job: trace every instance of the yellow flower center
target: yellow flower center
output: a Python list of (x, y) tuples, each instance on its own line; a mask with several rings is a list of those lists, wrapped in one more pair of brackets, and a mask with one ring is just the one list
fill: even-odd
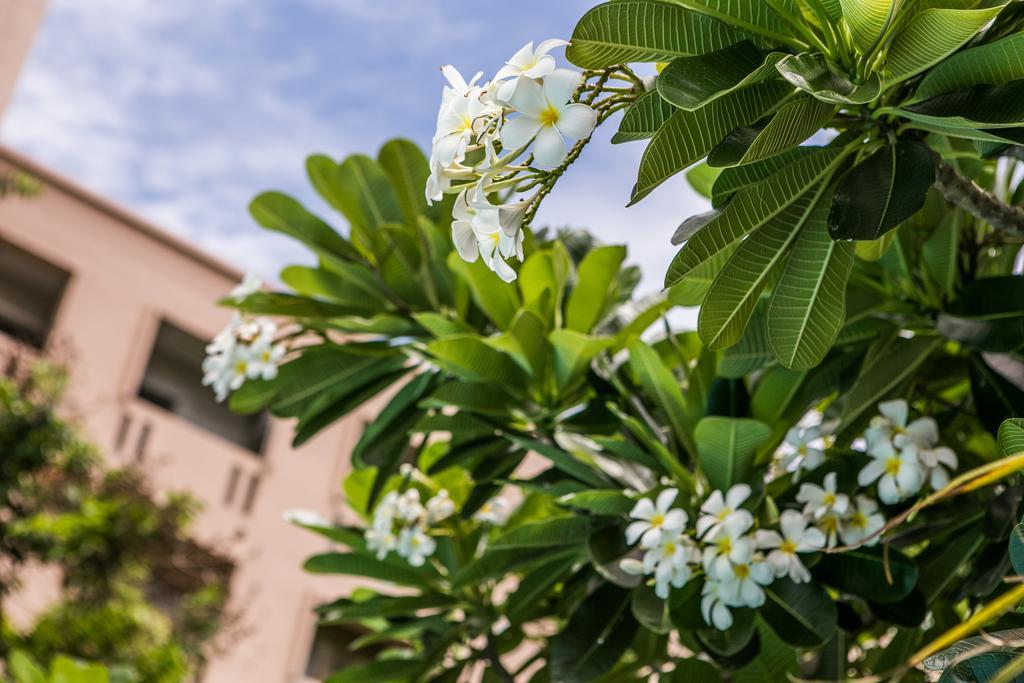
[(235, 368), (237, 374), (244, 374), (247, 370), (247, 361), (241, 360), (236, 363)]
[(468, 131), (472, 132), (473, 126), (472, 120), (468, 117), (462, 117), (461, 121), (462, 127), (461, 131)]
[(807, 446), (805, 444), (801, 444), (798, 448), (797, 450), (798, 454), (802, 455), (806, 455), (808, 450)]
[(888, 459), (885, 464), (885, 470), (887, 474), (895, 476), (899, 473), (901, 465), (901, 461), (898, 457), (894, 457)]
[(671, 555), (675, 554), (676, 550), (676, 545), (671, 541), (667, 541), (664, 547), (665, 555)]
[(665, 519), (662, 514), (656, 514), (650, 518), (650, 524), (652, 528), (660, 528), (664, 523)]
[(742, 565), (734, 565), (734, 571), (735, 575), (740, 579), (744, 579), (748, 577), (750, 573), (749, 566), (741, 564)]
[(822, 529), (827, 533), (833, 532), (837, 529), (838, 525), (838, 519), (834, 516), (828, 516), (823, 518), (820, 522)]
[(867, 516), (861, 512), (857, 511), (852, 517), (851, 520), (851, 524), (856, 527), (861, 529), (865, 529), (867, 525), (868, 521)]
[(723, 521), (730, 515), (735, 511), (731, 508), (724, 508), (717, 514), (717, 518), (719, 521)]
[(717, 545), (721, 554), (727, 554), (731, 553), (732, 548), (731, 539), (727, 537), (717, 540)]
[(558, 109), (550, 105), (541, 112), (539, 119), (542, 124), (548, 126), (554, 126), (558, 121), (560, 117), (560, 113)]
[(792, 541), (787, 539), (780, 545), (780, 549), (783, 553), (790, 554), (795, 554), (797, 550), (797, 545)]
[(830, 506), (834, 504), (836, 500), (835, 494), (831, 493), (826, 493), (823, 499), (823, 505)]

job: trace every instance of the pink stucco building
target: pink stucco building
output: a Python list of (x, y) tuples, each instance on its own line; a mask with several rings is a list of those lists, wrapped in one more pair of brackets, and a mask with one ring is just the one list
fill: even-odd
[[(290, 508), (312, 508), (331, 518), (343, 516), (340, 482), (366, 413), (353, 415), (297, 451), (290, 449), (291, 425), (272, 419), (235, 416), (212, 401), (211, 393), (199, 384), (203, 344), (224, 325), (230, 314), (213, 303), (237, 282), (241, 274), (116, 205), (1, 145), (0, 167), (24, 169), (43, 182), (42, 195), (32, 199), (6, 198), (0, 201), (0, 372), (15, 372), (13, 359), (27, 353), (57, 353), (72, 369), (72, 385), (66, 408), (115, 464), (135, 463), (142, 467), (157, 491), (187, 490), (205, 505), (195, 529), (196, 539), (233, 559), (231, 609), (242, 616), (226, 637), (224, 652), (216, 656), (203, 674), (204, 683), (276, 683), (317, 680), (351, 656), (344, 648), (350, 634), (316, 627), (311, 607), (347, 591), (345, 581), (305, 575), (300, 568), (304, 557), (325, 550), (325, 542), (286, 523), (281, 515)], [(44, 9), (45, 0), (0, 0), (0, 116)], [(25, 618), (46, 604), (55, 589), (54, 577), (44, 571), (33, 577), (13, 608)]]

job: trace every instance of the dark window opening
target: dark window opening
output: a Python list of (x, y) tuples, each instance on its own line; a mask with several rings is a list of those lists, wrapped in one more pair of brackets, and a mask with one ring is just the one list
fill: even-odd
[(40, 349), (45, 348), (56, 313), (70, 276), (67, 272), (9, 243), (0, 240), (0, 331), (24, 343)]
[(160, 326), (138, 394), (140, 398), (257, 454), (261, 451), (267, 423), (266, 414), (240, 415), (231, 412), (224, 403), (217, 403), (210, 388), (202, 385), (202, 365), (206, 343), (163, 320)]

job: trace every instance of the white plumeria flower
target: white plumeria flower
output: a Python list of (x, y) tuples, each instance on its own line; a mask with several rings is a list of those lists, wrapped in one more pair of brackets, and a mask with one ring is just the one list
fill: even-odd
[(413, 523), (417, 522), (426, 516), (426, 510), (421, 503), (419, 490), (414, 488), (410, 488), (399, 497), (395, 509), (395, 516), (400, 520)]
[(751, 517), (732, 516), (719, 526), (714, 534), (709, 534), (704, 540), (706, 544), (703, 551), (702, 563), (706, 573), (713, 579), (724, 580), (732, 576), (732, 565), (750, 563), (756, 548), (754, 539), (746, 534), (750, 529), (752, 521)]
[(515, 236), (509, 236), (501, 227), (499, 221), (499, 208), (477, 198), (471, 200), (466, 190), (457, 198), (453, 211), (452, 233), (453, 241), (460, 256), (468, 262), (474, 262), (478, 257), (505, 282), (512, 282), (517, 278), (516, 272), (505, 261), (515, 255), (522, 259), (522, 232)]
[(554, 57), (548, 54), (551, 50), (568, 45), (568, 41), (557, 39), (550, 39), (542, 42), (534, 49), (532, 40), (528, 43), (515, 54), (495, 75), (494, 81), (504, 81), (497, 90), (496, 95), (498, 99), (504, 102), (509, 102), (522, 78), (539, 79), (551, 74), (555, 70), (556, 64)]
[(453, 515), (455, 511), (455, 505), (446, 489), (442, 489), (434, 496), (428, 500), (426, 504), (427, 518), (428, 522), (433, 524), (441, 521)]
[(783, 457), (782, 463), (783, 469), (795, 468), (795, 476), (797, 480), (802, 470), (809, 471), (815, 469), (823, 463), (825, 458), (823, 436), (820, 427), (812, 427), (805, 429), (794, 427), (787, 432), (785, 443), (788, 448)]
[(870, 426), (865, 432), (865, 438), (869, 450), (881, 441), (891, 440), (897, 448), (902, 448), (910, 442), (921, 448), (932, 448), (938, 441), (938, 428), (933, 418), (923, 417), (908, 424), (909, 405), (906, 400), (898, 399), (879, 403), (878, 408), (881, 415), (872, 418)]
[(398, 545), (398, 539), (394, 534), (390, 528), (384, 528), (373, 525), (364, 533), (367, 549), (375, 553), (378, 560), (384, 559), (390, 552), (397, 549)]
[(798, 553), (814, 552), (822, 548), (826, 541), (824, 534), (818, 528), (808, 528), (808, 519), (796, 510), (785, 510), (780, 517), (780, 532), (768, 530), (759, 530), (756, 534), (758, 548), (770, 550), (765, 561), (773, 567), (776, 577), (788, 576), (794, 583), (804, 583), (809, 581), (811, 577), (809, 572), (798, 557)]
[(701, 609), (702, 615), (706, 623), (722, 631), (728, 630), (733, 625), (733, 619), (730, 609), (721, 596), (722, 583), (712, 580), (707, 580), (704, 585), (702, 590)]
[(628, 544), (633, 545), (640, 541), (642, 547), (653, 548), (661, 543), (664, 537), (675, 537), (686, 525), (688, 517), (684, 510), (671, 508), (678, 494), (678, 489), (670, 488), (660, 492), (655, 502), (648, 498), (644, 498), (638, 501), (630, 512), (630, 517), (637, 520), (626, 527), (625, 536)]
[(947, 486), (950, 480), (950, 471), (955, 471), (958, 465), (958, 459), (956, 453), (948, 447), (918, 449), (918, 461), (925, 470), (931, 488), (937, 491)]
[(414, 567), (422, 566), (425, 562), (426, 558), (433, 554), (436, 548), (436, 541), (417, 526), (402, 529), (399, 537), (398, 548), (398, 554), (403, 557)]
[(250, 295), (258, 292), (262, 289), (263, 283), (262, 279), (256, 274), (252, 272), (248, 272), (244, 276), (242, 281), (229, 292), (229, 297), (236, 300), (240, 300), (245, 298)]
[(331, 522), (324, 517), (318, 512), (307, 509), (291, 509), (286, 511), (283, 515), (284, 520), (289, 523), (304, 526), (311, 526), (326, 527), (331, 525)]
[(797, 502), (805, 503), (804, 513), (820, 520), (832, 511), (841, 516), (845, 514), (849, 506), (849, 497), (845, 494), (837, 492), (837, 476), (835, 472), (831, 472), (825, 475), (822, 487), (812, 483), (802, 484), (796, 497)]
[(843, 517), (838, 514), (833, 510), (815, 521), (815, 528), (819, 530), (823, 535), (825, 539), (825, 548), (834, 548), (838, 543), (840, 529), (843, 522)]
[(206, 348), (207, 355), (202, 364), (204, 374), (202, 384), (213, 388), (217, 402), (225, 400), (230, 392), (237, 390), (248, 379), (273, 379), (277, 374), (278, 366), (286, 351), (284, 345), (274, 345), (273, 340), (277, 332), (277, 325), (267, 318), (249, 319), (236, 313), (227, 327), (219, 333)]
[(279, 344), (274, 344), (269, 340), (261, 339), (250, 347), (250, 358), (248, 374), (249, 378), (268, 380), (276, 378), (280, 361), (286, 353), (285, 345)]
[[(855, 506), (848, 518), (842, 521), (840, 528), (840, 533), (844, 544), (849, 545), (859, 544), (883, 528), (885, 524), (885, 518), (878, 510), (877, 502), (866, 496), (858, 495), (855, 502)], [(877, 535), (863, 545), (870, 546), (877, 544), (881, 535)]]
[(659, 563), (655, 571), (655, 592), (656, 596), (662, 599), (668, 599), (671, 587), (680, 588), (686, 585), (691, 577), (691, 570), (689, 565), (685, 564), (678, 565), (673, 563), (664, 562)]
[(751, 513), (739, 507), (750, 497), (751, 489), (747, 484), (735, 484), (724, 495), (718, 490), (712, 492), (700, 508), (701, 515), (696, 522), (696, 533), (698, 537), (713, 536), (726, 521), (733, 517), (737, 517), (747, 520), (747, 529), (754, 523)]
[(580, 73), (565, 69), (558, 69), (545, 77), (542, 85), (535, 80), (523, 79), (516, 88), (509, 104), (521, 115), (507, 120), (501, 130), (500, 138), (505, 148), (512, 149), (523, 148), (535, 139), (534, 164), (541, 168), (554, 168), (562, 162), (567, 154), (566, 139), (574, 141), (588, 137), (596, 127), (597, 116), (593, 109), (582, 103), (569, 103), (581, 79)]
[(865, 487), (878, 480), (878, 498), (885, 504), (893, 504), (919, 492), (924, 482), (924, 472), (918, 460), (918, 449), (913, 445), (908, 445), (899, 452), (889, 440), (877, 441), (870, 452), (872, 459), (858, 474), (858, 483)]
[(472, 517), (477, 521), (498, 526), (503, 525), (507, 519), (508, 513), (508, 503), (502, 496), (495, 496), (481, 506)]
[(654, 574), (657, 595), (662, 598), (667, 598), (670, 586), (681, 587), (689, 580), (691, 573), (689, 564), (699, 559), (699, 553), (688, 538), (680, 533), (673, 536), (663, 535), (659, 542), (645, 553), (640, 569), (643, 574)]
[(746, 562), (733, 564), (729, 567), (731, 574), (725, 577), (717, 578), (720, 582), (718, 592), (720, 597), (729, 605), (735, 607), (748, 607), (757, 608), (764, 604), (766, 596), (763, 587), (772, 583), (775, 577), (774, 568), (759, 556), (755, 556)]

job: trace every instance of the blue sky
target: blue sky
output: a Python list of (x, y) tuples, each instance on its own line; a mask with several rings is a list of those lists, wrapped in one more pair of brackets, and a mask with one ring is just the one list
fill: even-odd
[[(450, 62), (467, 74), (482, 69), (488, 77), (526, 41), (569, 36), (577, 18), (594, 3), (589, 0), (524, 0), (505, 6), (466, 0), (53, 0), (0, 131), (0, 139), (234, 264), (271, 276), (284, 263), (309, 259), (299, 247), (257, 228), (246, 214), (247, 200), (263, 189), (280, 189), (298, 196), (325, 216), (331, 212), (308, 190), (302, 164), (308, 153), (323, 152), (339, 158), (355, 152), (374, 153), (389, 137), (409, 137), (425, 148), (429, 143), (443, 81), (437, 67)], [(704, 207), (679, 176), (636, 207), (625, 209), (643, 143), (615, 147), (607, 143), (617, 123), (614, 119), (596, 133), (594, 142), (544, 205), (536, 224), (587, 226), (607, 242), (629, 244), (631, 260), (645, 267), (644, 289), (656, 288), (674, 251), (667, 240), (680, 220)]]

